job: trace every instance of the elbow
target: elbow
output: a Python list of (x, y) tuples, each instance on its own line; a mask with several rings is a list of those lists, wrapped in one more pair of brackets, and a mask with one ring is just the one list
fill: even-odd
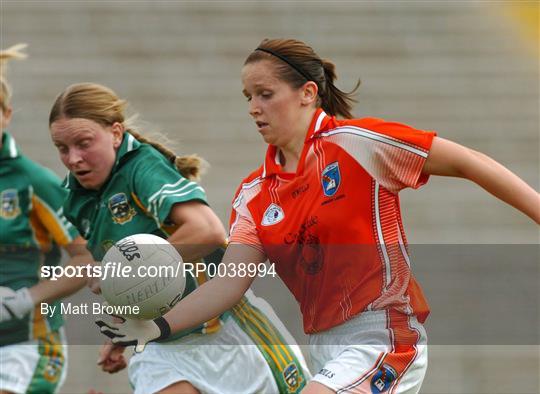
[(226, 233), (224, 228), (218, 218), (216, 221), (212, 221), (206, 224), (206, 228), (204, 232), (205, 236), (205, 243), (211, 245), (218, 247), (226, 244)]
[(212, 239), (211, 238), (212, 243), (218, 246), (220, 246), (225, 245), (226, 241), (226, 234), (224, 228), (223, 228), (220, 223), (220, 226), (213, 227), (213, 229), (210, 235)]

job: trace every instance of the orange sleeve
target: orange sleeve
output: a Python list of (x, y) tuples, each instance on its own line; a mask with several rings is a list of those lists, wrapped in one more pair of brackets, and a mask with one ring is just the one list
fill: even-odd
[(262, 244), (257, 233), (256, 227), (252, 219), (238, 214), (237, 213), (235, 222), (231, 226), (230, 231), (229, 244), (235, 243), (247, 245), (251, 246), (264, 253), (264, 249)]

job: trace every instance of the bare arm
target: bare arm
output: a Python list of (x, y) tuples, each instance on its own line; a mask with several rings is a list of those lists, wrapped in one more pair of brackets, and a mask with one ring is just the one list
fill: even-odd
[[(75, 277), (70, 278), (62, 275), (57, 281), (47, 280), (43, 280), (28, 289), (35, 305), (44, 302), (50, 302), (70, 295), (76, 292), (86, 284), (86, 277), (79, 278)], [(86, 248), (86, 243), (80, 236), (64, 247), (71, 258), (66, 265), (77, 266), (83, 266), (89, 264), (93, 264), (93, 258)]]
[(191, 201), (183, 203), (175, 204), (171, 210), (169, 217), (179, 227), (168, 239), (169, 242), (177, 247), (184, 260), (189, 262), (207, 255), (226, 242), (226, 236), (224, 228), (220, 220), (210, 208), (204, 204), (198, 201)]
[(475, 183), (496, 197), (519, 210), (540, 225), (540, 195), (519, 177), (497, 162), (483, 154), (447, 140), (436, 137), (433, 142), (430, 153), (423, 167), (423, 174), (458, 177), (468, 179)]
[[(169, 324), (173, 333), (178, 331), (196, 326), (217, 316), (224, 312), (239, 302), (241, 298), (251, 285), (255, 278), (247, 275), (245, 277), (235, 276), (229, 276), (217, 277), (207, 282), (180, 301), (174, 308), (163, 316)], [(240, 244), (230, 244), (227, 248), (221, 264), (224, 264), (227, 268), (240, 263), (251, 264), (257, 264), (264, 263), (266, 256), (254, 247)]]

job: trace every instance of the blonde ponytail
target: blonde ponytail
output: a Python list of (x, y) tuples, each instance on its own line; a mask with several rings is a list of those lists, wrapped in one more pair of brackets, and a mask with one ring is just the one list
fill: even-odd
[(7, 68), (7, 61), (14, 59), (23, 59), (27, 57), (27, 55), (21, 51), (27, 47), (27, 44), (21, 43), (13, 46), (7, 49), (0, 51), (0, 107), (4, 113), (10, 106), (11, 96), (12, 92), (10, 87), (5, 77)]
[(161, 143), (142, 135), (131, 127), (127, 131), (135, 137), (140, 142), (148, 144), (155, 148), (157, 150), (169, 160), (177, 169), (182, 176), (190, 180), (198, 181), (208, 166), (208, 163), (202, 158), (195, 154), (183, 156), (178, 156), (171, 150)]

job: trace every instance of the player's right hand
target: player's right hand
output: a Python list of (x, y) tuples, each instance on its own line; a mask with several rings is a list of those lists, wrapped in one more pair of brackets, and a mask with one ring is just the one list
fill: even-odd
[(30, 313), (34, 307), (34, 303), (27, 287), (19, 289), (16, 291), (8, 287), (0, 286), (0, 323), (6, 321), (14, 319), (21, 319), (26, 315)]
[(128, 365), (123, 354), (125, 350), (125, 346), (114, 345), (110, 340), (106, 340), (108, 341), (101, 346), (99, 353), (99, 359), (98, 357), (97, 365), (101, 366), (102, 371), (110, 373), (115, 373), (124, 369)]

